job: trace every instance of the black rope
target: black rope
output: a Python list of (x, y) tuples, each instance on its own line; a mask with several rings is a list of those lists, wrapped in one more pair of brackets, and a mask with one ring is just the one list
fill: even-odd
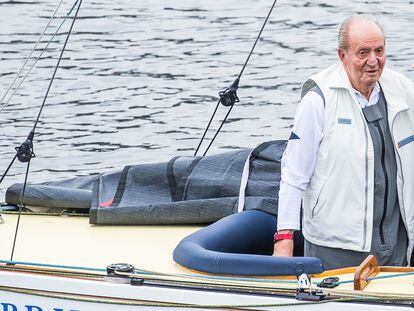
[(194, 154), (194, 156), (196, 156), (203, 141), (210, 126), (212, 121), (214, 118), (220, 104), (221, 100), (219, 99), (212, 115), (204, 132), (201, 139), (200, 140), (198, 145)]
[[(7, 175), (15, 160), (18, 157), (19, 161), (24, 163), (30, 161), (31, 158), (35, 157), (35, 154), (33, 152), (33, 143), (34, 133), (46, 100), (48, 95), (56, 73), (58, 67), (67, 43), (68, 39), (73, 27), (74, 22), (77, 16), (81, 4), (80, 2), (73, 21), (72, 22), (69, 32), (61, 52), (59, 59), (45, 95), (39, 112), (32, 130), (29, 134), (25, 142), (18, 147), (15, 147), (16, 153), (9, 165), (3, 174), (0, 180), (0, 185), (4, 179)], [(66, 16), (64, 20), (60, 25), (57, 31), (58, 31), (76, 6), (80, 0), (76, 0), (76, 1), (70, 9)], [(50, 40), (45, 48), (49, 45), (51, 41)], [(58, 32), (55, 32), (54, 36)], [(18, 87), (22, 84), (20, 83)]]
[(6, 175), (7, 175), (9, 170), (17, 157), (17, 153), (16, 153), (9, 165), (6, 170), (2, 176), (0, 180), (0, 184), (1, 184)]
[(25, 177), (24, 181), (23, 188), (20, 194), (18, 203), (19, 209), (18, 213), (18, 217), (16, 225), (13, 243), (10, 259), (10, 261), (13, 261), (13, 259), (16, 243), (17, 239), (17, 235), (19, 227), (21, 215), (23, 208), (23, 203), (24, 195), (26, 188), (29, 170), (30, 165), (30, 161), (27, 162)]
[(274, 1), (270, 10), (265, 20), (257, 37), (251, 50), (243, 67), (237, 79), (240, 79), (249, 60), (254, 50), (259, 39), (260, 38), (265, 26), (266, 25), (271, 14), (277, 2), (277, 0), (274, 0)]
[(204, 153), (203, 152), (203, 156), (205, 156), (215, 139), (223, 126), (227, 119), (231, 111), (234, 106), (233, 104), (228, 110), (227, 114), (226, 115), (216, 132), (209, 144)]
[(64, 52), (71, 33), (81, 5), (82, 1), (83, 0), (76, 0), (75, 4), (74, 5), (68, 14), (70, 14), (75, 6), (79, 1), (79, 4), (76, 11), (69, 30), (67, 35), (63, 46), (57, 63), (56, 65), (46, 92), (41, 106), (36, 120), (32, 131), (35, 132), (36, 127), (43, 109), (50, 90), (56, 74), (58, 68)]
[(207, 153), (221, 129), (226, 121), (233, 107), (235, 102), (239, 102), (237, 95), (237, 91), (240, 79), (258, 42), (271, 14), (278, 0), (274, 0), (274, 1), (268, 13), (256, 39), (244, 64), (238, 76), (232, 84), (232, 85), (219, 93), (220, 98), (210, 119), (206, 128), (198, 145), (194, 154), (196, 156), (202, 143), (203, 142), (218, 108), (220, 103), (226, 106), (230, 107), (225, 117), (217, 130), (210, 143), (203, 154), (203, 157)]
[[(43, 36), (46, 32), (49, 27), (51, 22), (54, 18), (63, 1), (61, 0), (42, 32), (32, 50), (27, 57), (25, 61), (16, 75), (14, 80), (12, 82), (9, 87), (4, 94), (0, 101), (0, 114), (6, 106), (20, 88), (20, 87), (28, 76), (33, 68), (34, 68), (36, 64), (48, 47), (64, 23), (65, 23), (68, 16), (71, 12), (75, 6), (73, 6), (49, 40), (41, 52), (36, 58), (24, 76), (20, 75), (31, 57), (37, 46), (40, 42)], [(7, 100), (3, 102), (5, 98), (12, 89), (13, 89), (12, 93)], [(21, 76), (22, 78), (16, 88), (14, 85)]]
[[(20, 146), (15, 148), (16, 150), (16, 154), (8, 168), (6, 174), (14, 161), (16, 157), (22, 162), (27, 162), (27, 164), (23, 188), (20, 194), (19, 198), (18, 207), (19, 205), (18, 217), (16, 225), (14, 239), (11, 253), (11, 257), (10, 261), (13, 260), (20, 220), (24, 204), (24, 197), (27, 184), (28, 176), (31, 159), (36, 156), (33, 152), (33, 140), (36, 128), (42, 112), (57, 71), (71, 33), (79, 11), (81, 6), (82, 0), (76, 0), (76, 1), (70, 12), (66, 15), (69, 15), (72, 11), (78, 2), (79, 3), (74, 17), (71, 24), (63, 46), (57, 62), (52, 76), (46, 92), (44, 97), (35, 122), (33, 128), (29, 134), (25, 142)], [(1, 180), (2, 181), (6, 175), (4, 174)]]

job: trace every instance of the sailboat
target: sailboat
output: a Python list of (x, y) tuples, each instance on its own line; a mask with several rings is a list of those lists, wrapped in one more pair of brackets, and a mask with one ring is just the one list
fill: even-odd
[[(169, 162), (128, 166), (113, 172), (40, 184), (17, 184), (9, 188), (6, 197), (7, 205), (3, 206), (0, 233), (3, 239), (0, 266), (0, 308), (6, 311), (89, 310), (236, 309), (272, 310), (280, 308), (321, 309), (387, 310), (395, 306), (410, 308), (414, 297), (414, 271), (408, 267), (379, 267), (374, 257), (370, 257), (358, 266), (325, 272), (319, 259), (301, 257), (299, 248), (296, 257), (278, 258), (271, 256), (276, 219), (271, 207), (277, 204), (278, 166), (286, 141), (270, 141), (250, 149), (244, 149), (213, 156), (194, 156), (173, 158)], [(16, 157), (29, 164), (33, 154), (33, 135), (29, 134), (28, 139), (18, 148)], [(237, 83), (233, 83), (219, 98), (232, 108), (236, 99)], [(79, 10), (82, 1), (77, 0), (72, 8)], [(301, 245), (299, 234), (296, 245)]]

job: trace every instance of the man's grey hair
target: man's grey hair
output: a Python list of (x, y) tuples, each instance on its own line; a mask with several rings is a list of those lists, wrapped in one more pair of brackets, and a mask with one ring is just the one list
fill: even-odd
[(345, 20), (342, 24), (339, 31), (338, 38), (338, 48), (344, 50), (348, 49), (349, 45), (349, 29), (351, 24), (358, 21), (368, 21), (372, 22), (378, 26), (382, 33), (384, 38), (384, 44), (385, 42), (385, 35), (384, 30), (382, 26), (374, 16), (365, 14), (358, 14), (350, 17)]

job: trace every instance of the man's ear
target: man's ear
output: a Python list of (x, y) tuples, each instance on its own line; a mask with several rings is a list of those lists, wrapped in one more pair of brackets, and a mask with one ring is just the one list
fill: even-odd
[(345, 51), (343, 49), (339, 48), (338, 47), (337, 51), (339, 59), (343, 62), (344, 62), (345, 56), (346, 58)]

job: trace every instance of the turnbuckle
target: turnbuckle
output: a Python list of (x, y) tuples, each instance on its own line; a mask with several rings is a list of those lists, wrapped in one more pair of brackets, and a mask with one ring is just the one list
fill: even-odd
[(28, 136), (25, 142), (22, 143), (19, 147), (15, 147), (16, 153), (17, 153), (17, 157), (19, 161), (24, 163), (29, 162), (32, 158), (36, 156), (33, 151), (33, 141), (34, 133), (35, 132), (31, 131)]
[(230, 87), (229, 87), (224, 90), (219, 92), (220, 99), (221, 103), (225, 106), (233, 106), (235, 102), (239, 102), (239, 99), (236, 92), (237, 92), (239, 82), (239, 78), (237, 78)]

